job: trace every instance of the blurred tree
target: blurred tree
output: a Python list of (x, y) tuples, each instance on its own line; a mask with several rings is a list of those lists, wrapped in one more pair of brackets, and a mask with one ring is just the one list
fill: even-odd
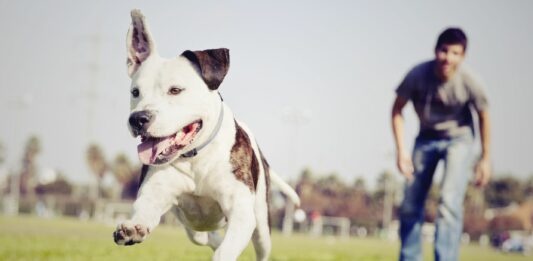
[(87, 161), (90, 169), (97, 179), (97, 192), (95, 196), (100, 197), (103, 191), (102, 182), (104, 176), (108, 168), (108, 164), (107, 164), (103, 153), (100, 147), (96, 144), (92, 144), (88, 147), (87, 154)]
[(360, 191), (366, 191), (366, 183), (365, 179), (361, 177), (357, 177), (354, 182), (353, 187), (355, 190)]
[(125, 183), (122, 189), (121, 198), (124, 199), (135, 199), (137, 195), (140, 185), (140, 179), (142, 168), (140, 165), (133, 168), (133, 173), (132, 171), (131, 177), (128, 182)]
[(30, 194), (34, 192), (33, 190), (36, 185), (36, 181), (35, 183), (37, 172), (35, 159), (41, 149), (40, 141), (37, 136), (31, 136), (26, 144), (22, 161), (22, 167), (20, 175), (20, 194), (23, 195)]
[(382, 217), (380, 216), (383, 205), (378, 205), (373, 203), (372, 198), (366, 188), (366, 179), (359, 177), (355, 179), (352, 187), (348, 188), (347, 195), (342, 199), (343, 203), (341, 206), (341, 212), (344, 216), (349, 217), (353, 226), (362, 226), (371, 231), (375, 230), (382, 221)]
[(503, 207), (507, 206), (513, 202), (520, 202), (524, 199), (524, 195), (521, 186), (520, 181), (510, 175), (506, 175), (504, 177), (496, 179), (489, 183), (485, 191), (485, 199), (488, 206), (492, 208)]
[(523, 187), (524, 195), (526, 198), (533, 197), (533, 174), (530, 174), (528, 179), (524, 182)]
[(499, 215), (495, 217), (488, 223), (488, 229), (491, 234), (495, 234), (500, 232), (514, 230), (520, 230), (524, 229), (522, 224), (520, 220), (517, 217), (509, 215)]
[(393, 175), (390, 171), (383, 171), (378, 177), (376, 184), (376, 189), (373, 194), (372, 196), (373, 196), (374, 201), (379, 202), (378, 204), (382, 204), (388, 189), (390, 190), (391, 189), (395, 187), (396, 181)]
[(389, 170), (385, 170), (379, 175), (376, 184), (376, 190), (385, 190), (389, 183), (395, 183), (396, 181), (395, 176)]
[(463, 222), (464, 224), (463, 231), (467, 233), (469, 233), (468, 234), (472, 240), (479, 240), (480, 237), (484, 234), (486, 234), (489, 228), (488, 226), (488, 222), (482, 215), (465, 213)]
[(0, 196), (1, 196), (9, 191), (9, 186), (11, 179), (10, 175), (8, 175), (8, 173), (7, 169), (4, 169), (1, 167), (4, 162), (5, 158), (5, 153), (3, 145), (1, 141), (0, 142)]
[(56, 179), (52, 182), (44, 184), (41, 184), (37, 185), (35, 189), (37, 194), (44, 195), (44, 194), (57, 195), (71, 195), (73, 188), (73, 187), (66, 179), (62, 173), (58, 173), (58, 175)]
[(5, 153), (3, 144), (0, 140), (0, 164), (1, 166), (4, 162), (5, 158)]
[[(383, 210), (384, 208), (385, 183), (381, 182), (381, 191), (376, 193), (381, 195), (380, 200), (374, 200), (370, 193), (366, 191), (366, 183), (363, 178), (359, 178), (350, 186), (346, 185), (342, 179), (335, 173), (313, 180), (314, 173), (309, 169), (305, 169), (302, 173), (296, 187), (301, 199), (301, 208), (307, 213), (317, 212), (324, 216), (345, 217), (349, 218), (354, 226), (363, 226), (370, 231), (375, 231), (382, 222), (384, 214)], [(382, 181), (389, 177), (393, 180), (392, 191), (396, 191), (394, 184), (396, 183), (390, 173), (386, 173), (387, 177), (381, 179)]]
[(381, 206), (381, 212), (380, 214), (382, 222), (381, 225), (382, 228), (388, 228), (393, 217), (394, 203), (394, 199), (396, 191), (396, 181), (392, 173), (388, 169), (380, 174), (377, 181), (377, 188), (374, 194), (374, 204), (377, 204), (377, 206)]
[(112, 165), (111, 170), (114, 175), (116, 179), (122, 186), (122, 191), (120, 195), (122, 199), (134, 199), (137, 194), (139, 186), (139, 182), (141, 170), (141, 166), (133, 167), (125, 154), (121, 153), (115, 157)]
[(305, 168), (302, 172), (300, 176), (300, 181), (308, 182), (312, 181), (313, 177), (312, 179), (313, 175), (312, 172), (310, 168)]
[(314, 184), (312, 176), (313, 176), (311, 171), (309, 168), (305, 168), (302, 172), (300, 176), (300, 180), (297, 182), (296, 187), (296, 191), (299, 195), (302, 198), (306, 198), (312, 194), (314, 187), (313, 189)]
[(133, 169), (126, 155), (122, 153), (118, 155), (117, 155), (114, 160), (112, 165), (111, 170), (115, 177), (117, 181), (123, 185), (130, 181), (132, 177), (133, 171)]
[(316, 185), (320, 191), (324, 194), (329, 196), (333, 196), (338, 194), (347, 187), (343, 183), (338, 176), (337, 173), (331, 173), (331, 174), (325, 177), (317, 179)]
[(485, 209), (485, 201), (484, 190), (479, 189), (479, 188), (472, 184), (469, 184), (467, 188), (464, 205), (465, 210), (465, 214), (472, 215), (478, 215), (482, 216)]

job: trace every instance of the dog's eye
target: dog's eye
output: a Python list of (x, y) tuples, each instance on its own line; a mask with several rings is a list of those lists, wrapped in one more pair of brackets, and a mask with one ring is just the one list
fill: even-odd
[(170, 95), (176, 95), (180, 94), (183, 90), (183, 89), (173, 86), (169, 88), (168, 93)]
[(131, 91), (132, 96), (135, 98), (136, 98), (138, 97), (140, 93), (138, 89), (139, 88), (133, 88)]

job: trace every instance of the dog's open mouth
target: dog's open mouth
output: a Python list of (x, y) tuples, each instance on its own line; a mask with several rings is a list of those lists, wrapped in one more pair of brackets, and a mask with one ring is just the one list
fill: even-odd
[(188, 145), (191, 144), (195, 137), (202, 127), (202, 120), (198, 120), (191, 123), (181, 129), (177, 132), (167, 137), (159, 137), (141, 136), (141, 144), (138, 145), (138, 152), (140, 161), (145, 165), (156, 164), (163, 164), (174, 158), (179, 151)]

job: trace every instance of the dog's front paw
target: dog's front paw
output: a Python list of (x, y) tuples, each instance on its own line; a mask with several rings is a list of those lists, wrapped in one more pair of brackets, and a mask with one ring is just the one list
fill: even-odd
[(119, 245), (125, 245), (127, 246), (142, 242), (149, 233), (149, 229), (145, 226), (140, 224), (131, 224), (125, 221), (125, 223), (118, 225), (116, 229), (113, 234), (114, 242)]

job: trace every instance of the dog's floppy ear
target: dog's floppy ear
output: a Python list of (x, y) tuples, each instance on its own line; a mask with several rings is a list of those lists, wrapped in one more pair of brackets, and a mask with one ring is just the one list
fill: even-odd
[(217, 90), (223, 80), (229, 69), (230, 62), (229, 57), (229, 50), (225, 48), (218, 49), (211, 49), (200, 51), (191, 51), (187, 50), (181, 54), (193, 63), (197, 65), (201, 75), (204, 81), (211, 90)]
[(150, 56), (157, 53), (153, 39), (149, 30), (143, 14), (137, 9), (133, 9), (131, 13), (132, 22), (127, 34), (127, 48), (128, 56), (127, 60), (128, 72), (129, 76), (131, 77), (144, 61)]

